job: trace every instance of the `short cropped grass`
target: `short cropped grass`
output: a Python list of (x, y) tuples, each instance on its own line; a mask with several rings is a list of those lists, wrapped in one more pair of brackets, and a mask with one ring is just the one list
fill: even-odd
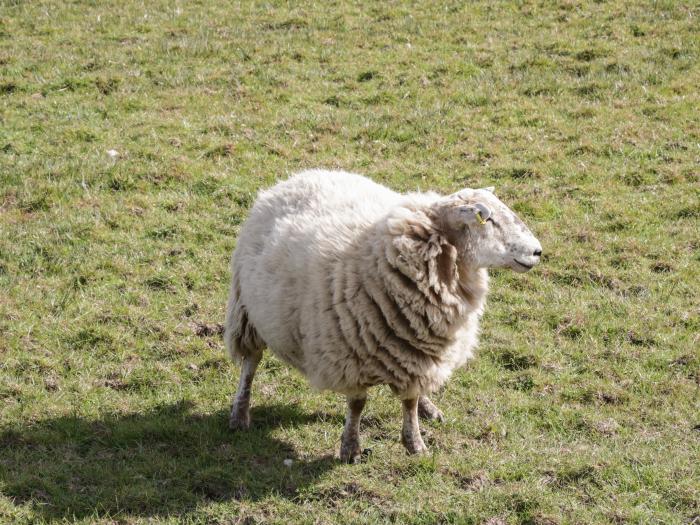
[[(503, 524), (630, 523), (690, 524), (700, 522), (700, 67), (700, 10), (689, 1), (345, 2), (87, 1), (0, 0), (0, 523), (183, 523), (196, 524), (315, 523)], [(451, 191), (489, 185), (522, 216), (543, 243), (544, 263), (526, 276), (494, 271), (479, 357), (434, 397), (448, 421), (424, 426), (429, 457), (408, 458), (399, 442), (400, 404), (382, 387), (372, 392), (360, 434), (372, 453), (362, 465), (346, 466), (336, 460), (345, 402), (335, 394), (313, 392), (302, 378), (268, 354), (254, 384), (254, 429), (237, 435), (227, 431), (227, 411), (239, 371), (225, 356), (220, 332), (228, 286), (230, 253), (258, 189), (308, 167), (340, 168), (365, 174), (398, 190)]]

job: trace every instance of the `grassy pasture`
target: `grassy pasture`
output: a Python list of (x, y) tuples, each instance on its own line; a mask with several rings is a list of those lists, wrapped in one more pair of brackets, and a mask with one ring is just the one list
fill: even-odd
[[(432, 524), (699, 523), (700, 511), (700, 11), (692, 2), (652, 1), (298, 3), (0, 0), (0, 523), (393, 523)], [(343, 466), (336, 461), (345, 404), (338, 395), (311, 391), (301, 377), (268, 355), (254, 386), (254, 429), (234, 436), (225, 425), (238, 371), (225, 357), (219, 330), (227, 292), (229, 256), (256, 192), (299, 169), (322, 166), (357, 171), (401, 191), (495, 185), (497, 194), (519, 213), (543, 242), (544, 263), (526, 276), (494, 271), (479, 357), (434, 398), (447, 417), (445, 424), (423, 424), (431, 456), (408, 458), (399, 442), (400, 406), (386, 389), (371, 392), (361, 436), (373, 453), (363, 465)]]

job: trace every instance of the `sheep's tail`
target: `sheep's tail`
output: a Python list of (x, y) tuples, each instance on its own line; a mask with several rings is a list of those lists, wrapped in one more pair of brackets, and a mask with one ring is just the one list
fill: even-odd
[(240, 293), (240, 279), (237, 271), (233, 267), (233, 274), (226, 315), (224, 338), (227, 350), (231, 358), (235, 361), (240, 361), (245, 357), (260, 353), (264, 347), (265, 343), (249, 320), (247, 310), (241, 300)]

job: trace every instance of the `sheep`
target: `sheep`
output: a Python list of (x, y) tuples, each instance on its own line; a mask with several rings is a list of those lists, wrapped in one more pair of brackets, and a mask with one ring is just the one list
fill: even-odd
[(360, 459), (359, 421), (370, 386), (387, 385), (403, 401), (402, 443), (410, 455), (427, 452), (419, 430), (418, 418), (442, 420), (442, 413), (427, 396), (443, 385), (454, 370), (473, 357), (488, 286), (488, 268), (501, 267), (525, 273), (540, 261), (541, 245), (520, 219), (494, 195), (492, 189), (465, 189), (446, 197), (432, 192), (399, 194), (360, 175), (339, 171), (311, 170), (299, 173), (260, 194), (242, 228), (231, 261), (232, 276), (225, 326), (225, 341), (232, 359), (241, 361), (240, 383), (231, 408), (230, 428), (245, 429), (250, 425), (250, 393), (254, 375), (266, 345), (280, 359), (299, 370), (315, 388), (337, 391), (347, 397), (346, 421), (341, 438), (340, 459), (352, 463)]

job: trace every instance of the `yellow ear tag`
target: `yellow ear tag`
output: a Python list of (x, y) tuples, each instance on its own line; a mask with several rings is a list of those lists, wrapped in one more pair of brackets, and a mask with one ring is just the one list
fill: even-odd
[(478, 221), (481, 225), (485, 225), (486, 224), (486, 220), (483, 219), (480, 212), (478, 210), (475, 215)]

